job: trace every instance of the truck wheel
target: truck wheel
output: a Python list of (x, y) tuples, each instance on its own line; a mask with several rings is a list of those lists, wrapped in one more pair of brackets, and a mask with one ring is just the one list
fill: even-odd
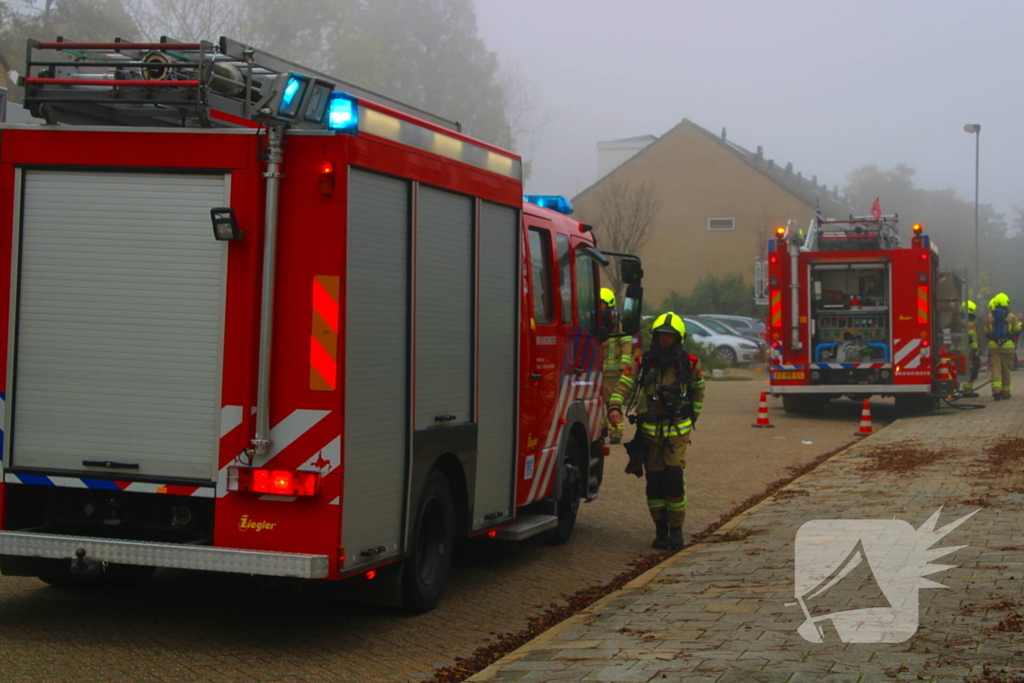
[(542, 542), (551, 545), (562, 545), (569, 540), (573, 532), (580, 504), (580, 500), (585, 494), (582, 463), (582, 450), (575, 438), (570, 437), (567, 444), (567, 449), (562, 472), (562, 482), (561, 493), (557, 507), (558, 525), (543, 535)]
[(825, 405), (829, 400), (828, 396), (806, 395), (783, 395), (783, 407), (785, 412), (797, 414), (817, 414), (821, 413)]
[(438, 603), (451, 567), (453, 540), (453, 505), (449, 481), (439, 470), (433, 470), (427, 477), (417, 506), (409, 556), (405, 561), (402, 574), (402, 606), (407, 612), (419, 614), (432, 610)]
[(935, 411), (938, 407), (938, 399), (934, 397), (925, 395), (919, 395), (897, 394), (895, 397), (895, 408), (898, 413), (907, 414), (916, 414), (929, 413)]
[(738, 359), (736, 352), (733, 349), (726, 346), (721, 346), (716, 350), (715, 354), (717, 358), (728, 361), (730, 367), (736, 367)]

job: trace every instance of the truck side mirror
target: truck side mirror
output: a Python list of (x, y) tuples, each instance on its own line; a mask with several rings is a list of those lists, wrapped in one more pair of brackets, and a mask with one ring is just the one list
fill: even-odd
[[(639, 331), (640, 327), (643, 293), (643, 289), (641, 285), (634, 283), (630, 283), (627, 287), (622, 309), (622, 331), (628, 335), (634, 335)], [(640, 262), (636, 262), (638, 266)]]
[(639, 259), (628, 257), (623, 257), (620, 261), (620, 267), (621, 281), (628, 285), (640, 285), (642, 281), (643, 271), (641, 263)]

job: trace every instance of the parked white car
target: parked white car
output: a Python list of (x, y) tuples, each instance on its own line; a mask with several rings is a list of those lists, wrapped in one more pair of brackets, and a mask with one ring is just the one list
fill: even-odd
[(711, 347), (715, 356), (728, 361), (732, 365), (757, 363), (763, 360), (762, 353), (756, 341), (740, 336), (726, 334), (716, 331), (705, 321), (696, 318), (683, 316), (688, 334), (693, 340)]

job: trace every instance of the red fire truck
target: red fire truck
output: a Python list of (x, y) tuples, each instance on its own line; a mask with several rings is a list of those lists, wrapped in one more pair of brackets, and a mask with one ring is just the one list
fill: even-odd
[[(88, 577), (136, 579), (159, 567), (361, 583), (416, 612), (436, 605), (450, 566), (453, 537), (567, 540), (580, 502), (597, 497), (602, 474), (601, 343), (608, 336), (598, 317), (599, 264), (608, 265), (587, 225), (523, 199), (520, 157), (459, 133), (457, 126), (223, 37), (215, 43), (30, 43), (25, 105), (51, 125), (3, 126), (0, 136), (0, 278), (5, 284), (0, 335), (3, 420), (0, 496), (0, 571), (68, 584)], [(640, 261), (627, 257), (620, 261), (627, 292), (627, 331), (639, 324)], [(562, 205), (563, 201), (541, 196), (536, 203)]]
[(939, 250), (919, 224), (914, 225), (910, 246), (901, 246), (896, 215), (812, 222), (805, 239), (800, 238), (793, 227), (779, 229), (768, 245), (769, 340), (771, 345), (770, 378), (772, 395), (781, 396), (788, 412), (815, 412), (831, 399), (845, 395), (859, 399), (875, 395), (894, 396), (899, 409), (911, 412), (929, 410), (957, 391), (959, 373), (966, 371), (967, 351), (966, 327), (960, 316), (962, 280), (949, 271), (939, 270)]

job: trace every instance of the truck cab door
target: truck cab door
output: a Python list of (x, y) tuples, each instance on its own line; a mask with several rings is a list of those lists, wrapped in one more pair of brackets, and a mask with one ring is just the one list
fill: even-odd
[(565, 336), (562, 323), (561, 299), (555, 286), (557, 269), (555, 260), (556, 248), (553, 231), (547, 221), (533, 216), (527, 216), (525, 255), (523, 356), (522, 361), (520, 454), (516, 503), (520, 506), (543, 497), (545, 490), (550, 486), (556, 458), (559, 411), (565, 408), (561, 405), (569, 387), (565, 369)]

